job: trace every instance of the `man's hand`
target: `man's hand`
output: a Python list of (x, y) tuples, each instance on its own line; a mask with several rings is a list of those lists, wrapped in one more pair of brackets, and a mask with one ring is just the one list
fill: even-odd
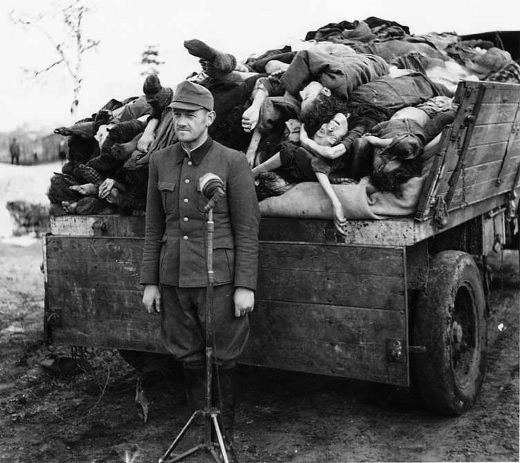
[(160, 288), (156, 285), (145, 285), (142, 301), (148, 313), (152, 313), (154, 309), (159, 314), (161, 310), (160, 300), (161, 302)]
[(241, 317), (254, 310), (254, 291), (250, 289), (241, 287), (236, 287), (233, 298), (235, 306), (235, 317)]

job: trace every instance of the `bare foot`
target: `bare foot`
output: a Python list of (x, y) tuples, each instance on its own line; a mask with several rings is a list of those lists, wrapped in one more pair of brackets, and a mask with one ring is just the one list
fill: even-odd
[(64, 210), (67, 214), (76, 214), (77, 202), (74, 202), (62, 201), (61, 204)]

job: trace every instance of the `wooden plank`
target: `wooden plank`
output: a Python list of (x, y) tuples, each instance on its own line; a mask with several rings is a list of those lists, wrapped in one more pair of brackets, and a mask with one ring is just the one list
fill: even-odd
[(349, 273), (361, 275), (383, 275), (404, 276), (403, 258), (401, 252), (397, 252), (394, 248), (331, 245), (327, 244), (312, 244), (268, 242), (261, 242), (261, 252), (260, 267), (267, 270), (274, 269), (281, 271), (285, 270), (336, 273)]
[(507, 123), (486, 125), (479, 125), (474, 128), (468, 147), (469, 148), (476, 146), (503, 142), (508, 140), (513, 126), (512, 122)]
[(515, 119), (512, 130), (509, 137), (507, 146), (502, 161), (502, 166), (497, 176), (497, 182), (501, 182), (505, 172), (507, 171), (508, 163), (509, 158), (514, 156), (520, 152), (518, 143), (520, 140), (520, 104), (519, 104), (515, 115)]
[(251, 315), (251, 336), (240, 362), (282, 369), (355, 378), (393, 384), (408, 385), (407, 362), (399, 363), (388, 359), (386, 345), (387, 339), (399, 339), (402, 343), (403, 347), (407, 346), (407, 323), (405, 310), (397, 312), (358, 308), (319, 305), (270, 302), (259, 302), (257, 311)]
[(467, 185), (465, 189), (460, 188), (456, 190), (450, 210), (460, 207), (466, 207), (480, 201), (511, 191), (516, 172), (512, 172), (503, 178), (503, 182), (499, 185), (497, 185), (495, 179), (490, 179), (484, 182)]
[(466, 82), (468, 88), (484, 86), (486, 89), (482, 103), (495, 104), (511, 104), (520, 102), (520, 85), (495, 82)]
[(307, 302), (341, 305), (346, 305), (356, 307), (371, 307), (389, 310), (398, 310), (406, 296), (403, 288), (403, 279), (399, 277), (366, 276), (343, 273), (335, 273), (304, 271), (279, 271), (275, 269), (267, 269), (259, 268), (258, 298), (282, 301)]
[(106, 287), (91, 287), (88, 282), (82, 287), (74, 282), (64, 281), (60, 278), (49, 282), (49, 296), (52, 307), (61, 308), (65, 307), (68, 312), (73, 313), (77, 313), (79, 317), (87, 318), (91, 316), (110, 317), (138, 313), (142, 308), (142, 290), (136, 290)]
[[(487, 144), (477, 146), (469, 148), (465, 161), (465, 166), (468, 167), (490, 162), (502, 158), (505, 152), (507, 145), (507, 140), (499, 143)], [(447, 158), (445, 168), (446, 176), (450, 176), (456, 166), (457, 160), (456, 152), (453, 151), (451, 156)]]
[[(298, 339), (317, 339), (327, 342), (339, 342), (358, 346), (362, 333), (364, 342), (383, 343), (385, 338), (405, 338), (405, 310), (404, 306), (398, 311), (392, 312), (364, 307), (351, 307), (332, 305), (259, 300), (251, 317), (251, 335), (256, 336), (271, 336), (275, 338)], [(370, 330), (370, 336), (366, 332)]]
[[(362, 247), (356, 250), (349, 246), (321, 246), (323, 254), (313, 267), (313, 258), (301, 259), (307, 245), (287, 243), (263, 243), (259, 270), (257, 300), (268, 300), (294, 302), (310, 302), (319, 304), (342, 305), (354, 307), (371, 307), (389, 310), (399, 310), (403, 306), (405, 298), (404, 271), (404, 254), (402, 248), (386, 249), (383, 258), (372, 262), (369, 257), (377, 253), (377, 249)], [(295, 269), (290, 265), (300, 259)], [(368, 267), (373, 267), (370, 274), (364, 269)], [(362, 250), (366, 255), (364, 260), (361, 256)], [(280, 263), (276, 258), (281, 253)], [(317, 255), (316, 248), (313, 255)]]
[[(463, 188), (475, 184), (485, 183), (489, 180), (496, 180), (502, 166), (502, 159), (498, 159), (498, 160), (466, 168), (464, 170), (459, 177), (459, 181), (455, 188), (455, 193)], [(503, 177), (505, 180), (514, 170), (514, 173), (520, 164), (520, 153), (514, 157), (510, 157), (506, 162), (504, 166), (505, 175)], [(443, 179), (443, 183), (439, 184), (437, 195), (443, 195), (448, 191), (449, 187), (447, 180), (448, 180), (449, 176), (447, 176)]]
[(479, 125), (496, 124), (512, 122), (515, 120), (515, 115), (518, 107), (518, 103), (482, 103), (479, 113), (476, 119), (476, 124)]
[(56, 217), (51, 217), (51, 232), (53, 235), (70, 236), (106, 236), (137, 237), (144, 236), (145, 219), (144, 216), (95, 215), (90, 216), (70, 215)]
[[(482, 183), (490, 179), (496, 180), (502, 166), (502, 158), (497, 159), (497, 160), (469, 167), (466, 167), (459, 177), (458, 183), (455, 188), (455, 190), (462, 188), (463, 183), (467, 186), (476, 183)], [(517, 166), (520, 164), (520, 151), (516, 156), (508, 158), (504, 166), (504, 172), (516, 171)], [(449, 188), (448, 181), (450, 176), (446, 175), (442, 180), (438, 187), (437, 194), (442, 195), (446, 193)]]

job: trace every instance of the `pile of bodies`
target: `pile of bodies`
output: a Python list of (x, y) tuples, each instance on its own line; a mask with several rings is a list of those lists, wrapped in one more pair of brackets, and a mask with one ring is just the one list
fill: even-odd
[[(365, 184), (368, 192), (388, 192), (399, 198), (409, 181), (423, 175), (427, 161), (437, 148), (442, 128), (454, 120), (455, 110), (452, 99), (459, 80), (485, 80), (520, 83), (520, 67), (507, 52), (486, 41), (465, 41), (453, 33), (411, 35), (407, 26), (371, 17), (365, 20), (327, 25), (306, 35), (305, 40), (249, 58), (242, 64), (231, 54), (216, 50), (196, 39), (184, 42), (187, 52), (198, 59), (202, 69), (187, 78), (208, 88), (214, 96), (216, 119), (210, 129), (210, 137), (245, 154), (255, 175), (259, 200), (283, 194), (299, 182), (318, 181), (332, 203), (337, 227), (345, 220), (340, 203), (330, 184)], [(172, 88), (164, 87), (156, 75), (150, 75), (144, 80), (142, 96), (121, 101), (111, 100), (95, 114), (69, 127), (56, 128), (55, 132), (68, 138), (69, 154), (61, 172), (54, 175), (48, 192), (52, 214), (142, 214), (145, 208), (148, 160), (152, 153), (176, 142), (172, 121)]]

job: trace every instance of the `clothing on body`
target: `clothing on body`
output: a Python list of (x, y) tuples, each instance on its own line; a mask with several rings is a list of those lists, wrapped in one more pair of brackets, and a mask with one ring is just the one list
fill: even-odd
[(365, 84), (379, 77), (388, 74), (389, 70), (387, 63), (380, 57), (369, 54), (346, 54), (338, 56), (329, 54), (320, 50), (311, 49), (299, 51), (281, 78), (281, 83), (286, 90), (294, 96), (310, 82), (316, 80), (329, 89), (336, 97), (345, 99), (349, 97), (352, 91), (360, 85)]

